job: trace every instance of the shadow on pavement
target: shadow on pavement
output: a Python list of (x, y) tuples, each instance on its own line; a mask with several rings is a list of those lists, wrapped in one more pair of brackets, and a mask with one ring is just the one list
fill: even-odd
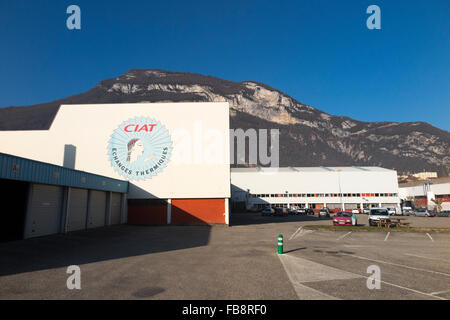
[[(113, 226), (42, 237), (10, 242), (0, 243), (0, 276), (75, 265), (79, 265), (101, 261), (175, 250), (204, 246), (209, 243), (211, 226), (146, 226), (118, 225)], [(151, 294), (150, 290), (140, 295)]]

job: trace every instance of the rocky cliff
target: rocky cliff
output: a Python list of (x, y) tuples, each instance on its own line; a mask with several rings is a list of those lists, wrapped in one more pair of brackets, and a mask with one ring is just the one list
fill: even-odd
[(281, 92), (262, 83), (251, 81), (235, 82), (204, 75), (156, 70), (140, 70), (134, 69), (116, 78), (104, 80), (87, 92), (48, 103), (24, 107), (10, 107), (0, 109), (0, 130), (40, 130), (49, 128), (60, 104), (114, 103), (204, 101), (227, 101), (230, 105), (231, 128), (280, 128), (280, 166), (291, 166), (373, 165), (396, 169), (400, 173), (415, 172), (425, 170), (439, 171), (441, 175), (448, 173), (450, 166), (450, 156), (449, 151), (450, 135), (448, 131), (438, 129), (425, 122), (410, 122), (406, 123), (388, 122), (364, 122), (354, 120), (348, 117), (331, 115), (304, 104)]

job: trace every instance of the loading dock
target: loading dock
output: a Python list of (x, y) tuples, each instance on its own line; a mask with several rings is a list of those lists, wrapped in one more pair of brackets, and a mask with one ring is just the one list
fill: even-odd
[(82, 230), (86, 228), (87, 209), (88, 197), (88, 190), (84, 189), (74, 188), (70, 188), (70, 198), (67, 219), (68, 220), (66, 228), (67, 231), (73, 231)]
[[(0, 153), (0, 191), (2, 207), (0, 218), (0, 241), (9, 241), (86, 229), (124, 222), (122, 212), (125, 208), (122, 204), (125, 200), (129, 182), (110, 178), (46, 163)], [(111, 214), (111, 224), (106, 220)]]
[(29, 189), (28, 182), (4, 179), (0, 179), (0, 201), (2, 208), (0, 211), (0, 241), (7, 241), (18, 240), (23, 238), (24, 227), (26, 211), (26, 206)]

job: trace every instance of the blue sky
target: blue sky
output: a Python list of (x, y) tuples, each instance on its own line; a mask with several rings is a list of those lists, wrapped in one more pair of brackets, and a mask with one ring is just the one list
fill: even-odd
[[(413, 1), (400, 0), (342, 1), (327, 0), (269, 1), (132, 1), (80, 1), (0, 0), (0, 107), (35, 104), (50, 101), (86, 91), (103, 79), (117, 76), (133, 68), (151, 68), (200, 73), (235, 81), (252, 80), (263, 82), (288, 94), (300, 101), (332, 114), (348, 116), (362, 121), (426, 121), (445, 130), (450, 130), (450, 4), (449, 0)], [(71, 31), (66, 28), (66, 7), (76, 3), (81, 9), (81, 30)], [(368, 30), (366, 26), (366, 7), (376, 3), (381, 9), (381, 30)]]

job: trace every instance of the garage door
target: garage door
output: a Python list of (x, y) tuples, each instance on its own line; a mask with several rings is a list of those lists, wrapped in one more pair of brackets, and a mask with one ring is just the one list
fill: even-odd
[(89, 197), (89, 209), (88, 207), (89, 212), (88, 217), (89, 215), (89, 221), (88, 228), (100, 227), (105, 225), (106, 201), (106, 192), (100, 191), (91, 190)]
[(111, 204), (111, 223), (112, 225), (121, 223), (120, 219), (121, 205), (121, 194), (119, 193), (112, 193)]
[(215, 223), (225, 223), (225, 199), (173, 199), (171, 212), (172, 214), (172, 224), (192, 224)]
[(70, 192), (69, 212), (68, 215), (67, 230), (69, 231), (82, 230), (86, 228), (87, 210), (88, 194), (88, 190), (84, 189), (72, 188)]
[(63, 191), (63, 187), (37, 184), (33, 184), (32, 189), (31, 202), (27, 213), (25, 233), (25, 238), (40, 236), (59, 233), (60, 231)]

